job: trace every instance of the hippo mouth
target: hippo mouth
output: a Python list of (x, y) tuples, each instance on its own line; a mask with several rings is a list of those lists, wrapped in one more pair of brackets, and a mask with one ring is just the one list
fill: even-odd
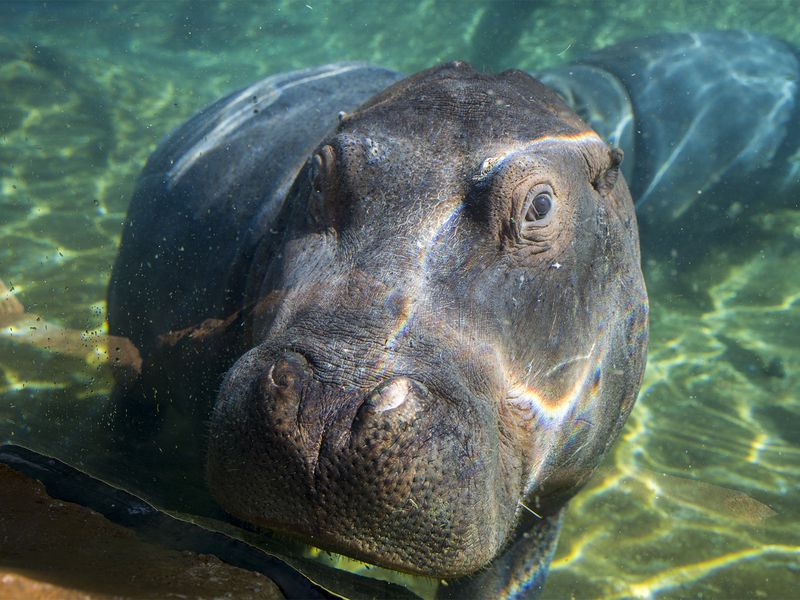
[(341, 571), (347, 572), (356, 575), (399, 585), (409, 590), (424, 600), (432, 600), (436, 598), (438, 589), (440, 585), (440, 580), (429, 576), (417, 575), (395, 570), (364, 562), (342, 554), (324, 550), (304, 543), (300, 552), (304, 559)]
[(392, 374), (367, 390), (325, 381), (303, 353), (257, 347), (243, 356), (229, 372), (219, 394), (212, 418), (208, 460), (209, 488), (223, 509), (238, 519), (299, 538), (302, 542), (385, 568), (406, 573), (443, 578), (466, 575), (487, 564), (499, 550), (513, 524), (516, 505), (505, 483), (498, 482), (498, 434), (476, 419), (489, 418), (474, 408), (468, 409), (439, 390), (407, 375)]

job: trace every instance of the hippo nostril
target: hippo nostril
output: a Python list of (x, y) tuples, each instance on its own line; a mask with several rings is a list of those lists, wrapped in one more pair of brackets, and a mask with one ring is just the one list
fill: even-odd
[(405, 377), (399, 377), (382, 386), (379, 386), (370, 396), (366, 402), (368, 408), (375, 412), (383, 412), (397, 408), (408, 399), (412, 389), (412, 381)]
[(423, 401), (428, 395), (427, 389), (421, 384), (406, 377), (398, 377), (385, 382), (374, 389), (358, 410), (355, 425), (357, 429), (379, 425), (383, 427), (407, 424), (411, 423), (422, 408)]
[(288, 351), (283, 353), (267, 371), (265, 381), (270, 396), (291, 397), (299, 397), (304, 381), (308, 379), (310, 369), (308, 363), (304, 357), (297, 353)]

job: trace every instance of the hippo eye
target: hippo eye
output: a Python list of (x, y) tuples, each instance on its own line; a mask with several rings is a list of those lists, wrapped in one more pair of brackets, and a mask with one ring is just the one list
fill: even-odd
[(554, 200), (552, 194), (549, 189), (543, 189), (538, 186), (529, 191), (526, 196), (525, 205), (525, 215), (524, 220), (526, 226), (540, 227), (546, 225), (551, 220), (554, 206)]
[(542, 220), (549, 212), (552, 206), (552, 200), (548, 193), (540, 193), (534, 197), (528, 208), (526, 215), (526, 219), (529, 221), (535, 221)]

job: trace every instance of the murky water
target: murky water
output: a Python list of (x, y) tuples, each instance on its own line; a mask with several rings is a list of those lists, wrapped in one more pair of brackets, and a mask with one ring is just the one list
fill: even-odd
[[(86, 331), (103, 328), (105, 292), (129, 197), (138, 171), (161, 137), (207, 103), (229, 91), (273, 73), (340, 60), (363, 60), (410, 72), (450, 59), (467, 59), (483, 69), (518, 68), (532, 70), (567, 61), (617, 41), (654, 32), (744, 28), (779, 37), (800, 47), (800, 20), (796, 2), (618, 2), (608, 5), (592, 2), (310, 2), (269, 2), (258, 8), (240, 2), (3, 3), (0, 7), (0, 275), (28, 310), (62, 326)], [(714, 237), (690, 247), (643, 239), (643, 262), (652, 304), (650, 357), (641, 394), (622, 437), (593, 481), (571, 504), (545, 594), (547, 598), (625, 597), (780, 598), (795, 595), (800, 575), (800, 293), (800, 210), (774, 207), (766, 196), (762, 207), (742, 215), (744, 236), (734, 239)], [(100, 424), (111, 380), (95, 359), (70, 358), (0, 340), (0, 437), (90, 464), (93, 448), (83, 426)]]

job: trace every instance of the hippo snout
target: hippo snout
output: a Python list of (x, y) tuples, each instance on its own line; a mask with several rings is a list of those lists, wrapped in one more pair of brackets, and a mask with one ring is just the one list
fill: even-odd
[[(300, 437), (299, 442), (315, 444), (314, 436), (310, 435), (319, 414), (315, 409), (321, 404), (320, 395), (331, 396), (330, 392), (315, 382), (311, 365), (301, 353), (286, 350), (277, 357), (255, 382), (254, 403), (263, 402), (268, 427), (272, 430), (286, 426), (306, 429), (307, 435)], [(338, 398), (328, 398), (331, 405), (341, 402), (342, 398), (350, 398), (351, 403), (357, 406), (350, 433), (354, 436), (365, 435), (371, 430), (377, 428), (387, 431), (397, 428), (408, 428), (424, 407), (430, 394), (425, 385), (404, 376), (388, 378), (366, 394), (350, 393), (341, 389), (333, 391)], [(318, 430), (317, 435), (322, 436), (329, 432)], [(365, 439), (366, 444), (372, 444), (375, 440)], [(340, 410), (347, 411), (348, 406), (341, 406)], [(298, 448), (303, 453), (310, 449)]]
[(371, 384), (359, 386), (347, 381), (329, 381), (326, 370), (315, 365), (320, 358), (291, 350), (257, 348), (244, 355), (230, 371), (220, 391), (212, 420), (208, 461), (208, 478), (211, 491), (226, 512), (249, 522), (296, 536), (308, 543), (398, 570), (437, 576), (454, 576), (469, 573), (486, 563), (501, 546), (513, 519), (514, 505), (507, 497), (498, 498), (508, 487), (497, 484), (497, 441), (479, 433), (491, 430), (456, 414), (457, 404), (439, 389), (414, 377), (390, 372), (376, 376)]

